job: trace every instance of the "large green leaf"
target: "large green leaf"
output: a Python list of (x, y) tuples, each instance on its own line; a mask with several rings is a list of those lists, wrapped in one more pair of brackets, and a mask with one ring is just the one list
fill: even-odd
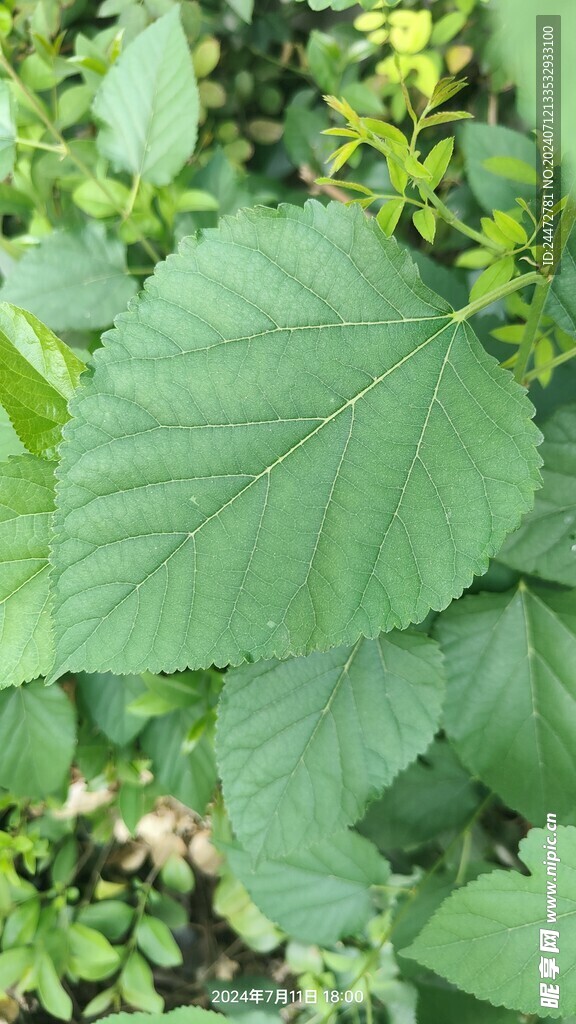
[(52, 661), (51, 625), (48, 604), (48, 545), (54, 502), (54, 466), (42, 459), (31, 455), (16, 456), (0, 466), (0, 648), (2, 653), (0, 667), (0, 688), (33, 679), (46, 672)]
[(448, 686), (445, 715), (445, 726), (462, 761), (509, 804), (533, 822), (541, 825), (551, 808), (567, 823), (575, 820), (573, 793), (576, 787), (576, 671), (576, 593), (529, 589), (522, 583), (517, 590), (501, 594), (481, 594), (458, 601), (436, 621), (436, 630), (445, 654)]
[[(548, 1016), (559, 1016), (576, 1010), (576, 975), (573, 956), (576, 942), (576, 828), (560, 826), (554, 834), (559, 858), (556, 880), (547, 876), (543, 851), (550, 833), (542, 829), (533, 829), (520, 845), (519, 856), (530, 872), (528, 876), (512, 871), (498, 870), (484, 875), (453, 894), (445, 901), (412, 945), (401, 952), (445, 977), (465, 991), (496, 1005), (501, 1005), (530, 1014), (540, 1014), (539, 993), (540, 929), (556, 929), (560, 931), (559, 954), (554, 957), (560, 969), (558, 977), (561, 993), (560, 1011), (547, 1011)], [(557, 924), (546, 923), (547, 883), (556, 882), (556, 906)]]
[(247, 889), (255, 903), (269, 919), (276, 923), (291, 937), (301, 941), (330, 945), (343, 936), (356, 934), (368, 920), (372, 907), (370, 886), (386, 884), (389, 876), (389, 865), (367, 840), (352, 832), (342, 832), (281, 860), (262, 860), (253, 870), (250, 855), (235, 844), (222, 844), (233, 871)]
[(544, 460), (542, 489), (536, 496), (534, 509), (528, 514), (517, 531), (511, 535), (498, 555), (499, 560), (519, 570), (571, 586), (576, 586), (576, 405), (570, 405), (556, 411), (543, 428), (544, 438), (541, 453)]
[(95, 377), (73, 401), (74, 422), (65, 428), (57, 537), (54, 550), (57, 652), (56, 670), (165, 671), (308, 653), (408, 624), (460, 594), (532, 503), (539, 477), (538, 434), (524, 390), (486, 354), (469, 328), (454, 321), (443, 300), (423, 286), (409, 257), (358, 210), (309, 202), (306, 207), (248, 211), (182, 246), (158, 271), (96, 355)]
[(85, 366), (72, 351), (33, 315), (3, 301), (0, 305), (0, 401), (8, 412), (20, 438), (32, 453), (52, 457), (61, 438), (61, 427), (68, 419), (68, 401), (72, 396)]
[(576, 229), (573, 228), (562, 254), (559, 268), (552, 281), (546, 300), (545, 313), (553, 318), (562, 330), (576, 337)]
[(112, 161), (117, 170), (126, 170), (155, 185), (166, 185), (170, 183), (193, 152), (196, 141), (199, 106), (198, 94), (190, 52), (179, 19), (179, 12), (176, 6), (135, 38), (105, 77), (94, 101), (94, 114), (102, 126), (97, 139), (99, 151)]
[(255, 854), (281, 856), (302, 845), (308, 845), (358, 819), (368, 800), (389, 784), (395, 774), (428, 746), (438, 725), (444, 689), (440, 652), (434, 643), (421, 633), (395, 632), (374, 640), (360, 639), (356, 645), (285, 662), (242, 667), (227, 675), (219, 713), (218, 754), (225, 798), (235, 831), (244, 847)]
[(421, 987), (418, 1005), (418, 1024), (468, 1024), (520, 1024), (520, 1019), (517, 1013), (504, 1007), (493, 1006), (486, 1002), (477, 1000), (468, 994), (439, 985), (425, 985)]
[(124, 308), (137, 289), (136, 281), (126, 273), (125, 248), (119, 241), (107, 238), (102, 225), (90, 224), (80, 233), (56, 232), (43, 238), (35, 248), (30, 249), (11, 271), (0, 292), (0, 298), (30, 311), (54, 330), (79, 329), (84, 330), (107, 327), (112, 323), (114, 316)]
[(43, 798), (63, 786), (72, 759), (75, 742), (75, 713), (71, 703), (59, 686), (47, 687), (41, 682), (36, 682), (0, 693), (0, 747), (2, 754), (0, 761), (0, 785), (16, 796), (31, 799)]

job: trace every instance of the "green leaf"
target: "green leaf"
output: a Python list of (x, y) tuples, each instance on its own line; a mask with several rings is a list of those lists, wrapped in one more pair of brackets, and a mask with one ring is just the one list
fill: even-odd
[(111, 324), (114, 316), (124, 308), (137, 289), (136, 281), (127, 274), (125, 260), (125, 248), (120, 242), (107, 238), (102, 225), (90, 224), (80, 233), (56, 232), (43, 238), (36, 248), (31, 248), (12, 269), (0, 292), (0, 298), (28, 310), (55, 330), (79, 329), (84, 330), (107, 327)]
[(464, 13), (455, 11), (447, 14), (439, 18), (434, 25), (431, 38), (431, 45), (435, 47), (444, 45), (452, 39), (459, 33), (466, 23), (467, 17)]
[(559, 266), (551, 283), (546, 300), (545, 313), (554, 319), (560, 328), (576, 339), (576, 229), (573, 229), (563, 251)]
[(160, 919), (144, 914), (136, 930), (137, 943), (140, 949), (151, 962), (163, 967), (173, 967), (182, 964), (182, 954), (168, 927)]
[(195, 722), (197, 712), (176, 711), (150, 721), (141, 735), (140, 742), (144, 749), (152, 758), (152, 767), (157, 785), (170, 795), (202, 815), (213, 793), (216, 782), (216, 771), (213, 746), (208, 737), (204, 735), (190, 753), (183, 753), (183, 746), (188, 731)]
[(232, 870), (246, 888), (257, 905), (268, 918), (279, 925), (289, 936), (301, 941), (330, 945), (343, 936), (356, 934), (365, 924), (372, 912), (370, 886), (386, 884), (389, 876), (389, 866), (366, 839), (352, 832), (342, 832), (281, 860), (261, 860), (256, 869), (252, 869), (250, 856), (237, 845), (221, 844)]
[(516, 198), (519, 196), (529, 202), (534, 200), (534, 186), (529, 183), (523, 184), (516, 181), (510, 181), (486, 167), (486, 161), (496, 154), (500, 157), (513, 158), (534, 167), (536, 166), (536, 147), (534, 141), (526, 136), (503, 126), (476, 123), (466, 123), (462, 128), (460, 139), (464, 157), (467, 180), (474, 195), (481, 207), (490, 214), (495, 209), (508, 211), (514, 208)]
[(161, 870), (161, 878), (164, 885), (175, 892), (185, 894), (193, 891), (195, 884), (195, 876), (189, 864), (183, 858), (174, 854), (168, 857)]
[(175, 177), (193, 152), (196, 143), (199, 108), (198, 92), (189, 48), (180, 21), (177, 6), (137, 36), (107, 74), (95, 98), (93, 106), (95, 117), (102, 125), (97, 138), (98, 149), (119, 170), (126, 170), (155, 185), (168, 185)]
[(442, 140), (434, 146), (424, 161), (424, 165), (431, 174), (430, 186), (435, 189), (443, 178), (450, 162), (452, 155), (455, 141), (453, 136)]
[(436, 740), (425, 753), (402, 772), (380, 798), (372, 803), (361, 823), (356, 827), (382, 850), (415, 846), (433, 839), (439, 832), (455, 828), (465, 823), (478, 805), (480, 798), (479, 788), (458, 760), (448, 742)]
[(108, 899), (87, 905), (79, 910), (77, 919), (79, 923), (99, 932), (109, 940), (117, 942), (123, 938), (131, 924), (135, 913), (134, 908), (119, 900)]
[(465, 111), (447, 111), (430, 115), (422, 119), (420, 127), (425, 128), (456, 121), (468, 119), (473, 117), (473, 115)]
[(35, 456), (25, 455), (13, 458), (0, 466), (0, 640), (2, 652), (0, 687), (13, 686), (34, 679), (48, 670), (53, 658), (48, 583), (48, 553), (51, 521), (54, 504), (54, 466)]
[(438, 80), (428, 104), (429, 109), (433, 109), (441, 105), (447, 101), (462, 90), (467, 87), (468, 83), (466, 79), (455, 80), (454, 76), (449, 76)]
[(405, 201), (401, 198), (388, 200), (384, 203), (377, 215), (377, 222), (382, 229), (386, 236), (391, 236), (396, 228), (405, 205)]
[(16, 128), (13, 109), (13, 101), (11, 89), (6, 81), (0, 81), (0, 180), (4, 180), (13, 171), (16, 150), (15, 146), (16, 134)]
[(537, 174), (534, 166), (520, 159), (513, 157), (489, 157), (482, 161), (485, 169), (496, 175), (518, 183), (529, 185), (536, 185), (537, 181)]
[(499, 210), (493, 210), (493, 217), (496, 224), (505, 236), (513, 242), (523, 245), (527, 242), (528, 238), (526, 231), (519, 222), (509, 215)]
[(226, 2), (237, 15), (245, 22), (249, 24), (251, 23), (252, 19), (254, 4), (254, 0), (226, 0)]
[(515, 269), (515, 262), (513, 256), (505, 256), (486, 268), (479, 276), (475, 282), (470, 292), (470, 300), (473, 301), (483, 296), (488, 294), (503, 284), (507, 283), (513, 276)]
[(70, 965), (72, 973), (81, 978), (91, 981), (96, 981), (107, 977), (116, 971), (120, 964), (120, 957), (118, 951), (113, 947), (105, 936), (93, 928), (77, 921), (69, 927), (69, 934), (71, 957)]
[(28, 947), (21, 947), (19, 948), (13, 948), (0, 953), (0, 992), (4, 992), (9, 988), (16, 984), (32, 966), (34, 961), (34, 951)]
[(62, 985), (52, 959), (44, 952), (40, 952), (36, 963), (37, 975), (37, 991), (42, 1006), (54, 1017), (67, 1021), (71, 1020), (73, 1009), (72, 1001)]
[(559, 952), (554, 958), (560, 969), (561, 1006), (569, 1010), (576, 1005), (576, 977), (573, 970), (573, 950), (576, 945), (576, 914), (573, 896), (576, 865), (576, 828), (559, 826), (553, 835), (560, 860), (557, 866), (556, 893), (558, 924), (546, 924), (546, 888), (549, 881), (543, 861), (543, 850), (551, 833), (542, 829), (533, 829), (520, 844), (519, 857), (530, 871), (529, 875), (500, 870), (485, 874), (452, 894), (434, 915), (413, 944), (402, 953), (437, 972), (463, 990), (489, 1002), (540, 1017), (539, 993), (540, 929), (553, 930), (560, 929)]
[(129, 743), (141, 732), (146, 723), (146, 718), (131, 714), (128, 705), (138, 697), (146, 692), (146, 688), (140, 676), (125, 676), (121, 678), (106, 673), (90, 675), (80, 673), (77, 677), (76, 692), (79, 705), (83, 711), (113, 743), (121, 746)]
[(542, 490), (537, 494), (534, 508), (523, 521), (519, 529), (511, 535), (498, 555), (499, 560), (521, 571), (576, 588), (576, 404), (558, 409), (543, 427), (544, 441), (541, 452), (544, 461)]
[(217, 749), (226, 802), (237, 837), (248, 851), (271, 858), (310, 844), (358, 819), (368, 801), (390, 783), (395, 774), (428, 746), (437, 727), (443, 695), (443, 673), (438, 649), (424, 634), (394, 632), (373, 641), (361, 640), (354, 646), (285, 662), (242, 667), (227, 675), (220, 706)]
[(7, 411), (20, 439), (33, 454), (53, 457), (61, 438), (61, 428), (68, 419), (68, 401), (72, 396), (85, 366), (63, 342), (30, 313), (4, 302), (0, 302), (0, 400)]
[(432, 244), (434, 240), (436, 228), (436, 218), (430, 207), (425, 207), (415, 211), (412, 218), (413, 224), (416, 229), (425, 240)]
[(541, 824), (552, 807), (561, 820), (574, 820), (573, 792), (576, 785), (576, 766), (572, 753), (576, 746), (576, 678), (572, 667), (576, 664), (576, 605), (574, 592), (560, 592), (529, 589), (522, 582), (517, 590), (471, 596), (453, 604), (436, 622), (435, 629), (445, 655), (448, 684), (444, 725), (463, 763), (531, 822)]
[[(147, 962), (137, 951), (133, 951), (126, 962), (119, 979), (120, 992), (127, 1003), (137, 1009), (145, 1010), (149, 1014), (162, 1012), (164, 1005), (164, 1000), (155, 990), (152, 972)], [(146, 1016), (146, 1024), (151, 1024), (152, 1018)], [(121, 1020), (121, 1014), (117, 1019)]]
[(125, 185), (112, 179), (104, 179), (100, 181), (85, 180), (73, 191), (72, 196), (74, 203), (89, 216), (99, 218), (106, 218), (119, 215), (123, 209), (127, 207), (130, 199), (130, 191)]
[(75, 745), (75, 712), (64, 692), (58, 686), (46, 687), (40, 681), (0, 693), (0, 748), (2, 752), (0, 767), (0, 784), (16, 796), (30, 800), (43, 798), (61, 788), (67, 776)]
[(65, 427), (57, 534), (54, 544), (55, 617), (58, 649), (55, 670), (167, 671), (308, 653), (409, 624), (442, 607), (487, 566), (487, 560), (531, 505), (538, 476), (537, 432), (524, 391), (487, 355), (468, 326), (454, 323), (444, 301), (424, 287), (408, 255), (357, 210), (311, 202), (306, 207), (248, 211), (180, 247), (180, 253), (161, 266), (97, 354), (95, 376), (72, 401), (76, 419)]

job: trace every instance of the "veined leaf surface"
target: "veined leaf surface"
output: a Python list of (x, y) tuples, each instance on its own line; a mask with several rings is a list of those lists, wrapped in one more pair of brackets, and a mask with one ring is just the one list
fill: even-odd
[(181, 245), (180, 252), (160, 267), (96, 356), (95, 376), (72, 402), (73, 421), (65, 430), (54, 563), (57, 647), (55, 673), (68, 668), (125, 672), (201, 667), (304, 653), (346, 643), (422, 619), (430, 608), (441, 609), (487, 566), (487, 560), (530, 506), (539, 478), (538, 433), (525, 392), (484, 351), (469, 328), (454, 321), (446, 303), (423, 285), (408, 255), (358, 211), (311, 202), (304, 208), (248, 211)]
[(363, 813), (366, 803), (392, 781), (394, 776), (429, 745), (438, 726), (444, 690), (441, 656), (437, 645), (421, 632), (392, 632), (373, 640), (362, 639), (352, 646), (285, 661), (243, 666), (227, 674), (220, 706), (217, 749), (226, 802), (237, 836), (249, 852), (270, 856), (281, 855), (316, 841), (355, 821)]
[(26, 454), (12, 458), (0, 467), (0, 647), (2, 654), (0, 669), (0, 688), (32, 680), (47, 671), (52, 661), (51, 625), (48, 604), (48, 551), (50, 524), (54, 503), (54, 465), (38, 457)]

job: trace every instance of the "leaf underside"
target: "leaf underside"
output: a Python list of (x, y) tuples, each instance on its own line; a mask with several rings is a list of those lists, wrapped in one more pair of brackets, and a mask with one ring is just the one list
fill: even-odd
[(181, 245), (179, 252), (159, 268), (97, 354), (94, 377), (72, 402), (73, 422), (65, 428), (54, 557), (57, 654), (55, 673), (67, 668), (127, 672), (219, 665), (326, 649), (421, 620), (431, 608), (441, 609), (480, 573), (531, 503), (539, 478), (538, 434), (525, 392), (486, 354), (468, 326), (454, 323), (446, 302), (424, 287), (408, 255), (358, 211), (310, 202), (306, 207), (248, 211)]

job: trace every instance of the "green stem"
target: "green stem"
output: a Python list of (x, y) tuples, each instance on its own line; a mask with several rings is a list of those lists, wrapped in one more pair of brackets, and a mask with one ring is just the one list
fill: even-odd
[[(552, 277), (542, 278), (547, 287), (541, 289), (537, 289), (532, 300), (521, 343), (519, 347), (514, 370), (514, 377), (520, 383), (526, 383), (526, 370), (536, 338)], [(571, 231), (576, 221), (576, 196), (570, 195), (567, 200), (554, 236), (554, 247), (558, 246), (560, 259)]]
[[(474, 314), (490, 305), (494, 302), (512, 293), (530, 285), (542, 286), (546, 284), (545, 278), (538, 272), (532, 272), (513, 279), (490, 292), (480, 297), (459, 310), (453, 313), (453, 320), (460, 322), (468, 319)], [(546, 292), (545, 288), (537, 287), (538, 291)]]
[(15, 142), (17, 145), (57, 153), (64, 157), (65, 153), (60, 145), (53, 145), (30, 139), (26, 139), (21, 137), (16, 137)]
[[(84, 176), (97, 185), (119, 215), (123, 216), (124, 210), (102, 181), (97, 178), (92, 171), (76, 153), (72, 150), (67, 141), (51, 121), (40, 101), (26, 86), (22, 81), (3, 53), (0, 50), (0, 65), (8, 74), (26, 98), (46, 128), (59, 144), (59, 151), (73, 161)], [(160, 262), (161, 257), (149, 240), (136, 229), (139, 242), (154, 263)]]
[(540, 374), (556, 367), (566, 362), (571, 359), (576, 357), (576, 347), (568, 351), (561, 354), (553, 359), (524, 375), (524, 382), (527, 384), (540, 376)]
[(472, 829), (468, 828), (464, 833), (462, 840), (462, 849), (460, 861), (455, 881), (455, 886), (459, 886), (465, 883), (472, 846)]

